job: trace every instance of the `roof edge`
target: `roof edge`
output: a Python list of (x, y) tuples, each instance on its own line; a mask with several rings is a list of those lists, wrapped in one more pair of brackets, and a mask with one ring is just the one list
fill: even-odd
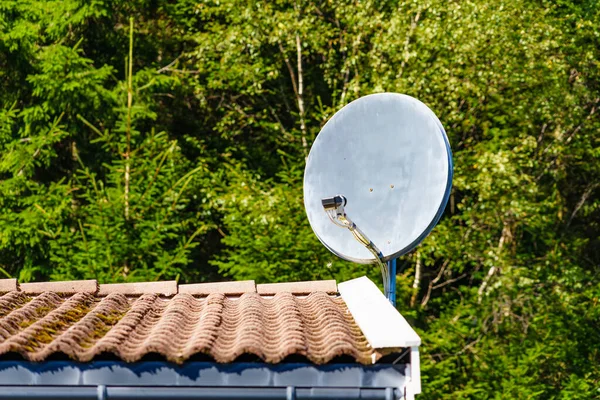
[(373, 282), (365, 276), (344, 282), (338, 284), (338, 289), (350, 312), (371, 346), (375, 349), (420, 346), (421, 338), (400, 313), (386, 298)]
[(184, 366), (162, 361), (142, 361), (131, 363), (120, 361), (94, 361), (87, 363), (67, 361), (48, 361), (41, 363), (22, 361), (0, 361), (0, 391), (5, 390), (6, 386), (26, 385), (30, 387), (50, 385), (57, 386), (88, 386), (92, 385), (131, 386), (155, 386), (167, 385), (172, 389), (179, 387), (219, 386), (224, 387), (280, 387), (293, 386), (310, 387), (353, 388), (357, 386), (365, 388), (392, 387), (402, 389), (408, 381), (405, 366), (401, 364), (388, 364), (366, 365), (350, 363), (319, 365), (308, 363), (290, 363), (276, 364), (249, 362), (239, 362), (227, 364), (221, 364), (213, 362), (187, 362)]

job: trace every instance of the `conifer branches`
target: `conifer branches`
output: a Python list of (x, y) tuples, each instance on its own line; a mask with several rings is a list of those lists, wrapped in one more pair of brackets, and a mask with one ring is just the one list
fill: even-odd
[(2, 2), (0, 15), (0, 275), (29, 280), (96, 278), (102, 282), (176, 279), (194, 282), (223, 279), (253, 279), (263, 282), (322, 279), (348, 280), (364, 274), (380, 281), (372, 267), (343, 262), (318, 242), (306, 219), (302, 199), (302, 172), (312, 137), (340, 106), (362, 95), (385, 91), (405, 93), (421, 99), (439, 115), (453, 149), (454, 179), (449, 210), (415, 253), (398, 261), (397, 304), (423, 337), (424, 396), (446, 398), (490, 397), (519, 398), (596, 398), (600, 379), (599, 236), (600, 188), (598, 88), (600, 1), (538, 3), (520, 0), (398, 2), (394, 1), (264, 2), (161, 2), (142, 0), (133, 7), (109, 7), (105, 1)]

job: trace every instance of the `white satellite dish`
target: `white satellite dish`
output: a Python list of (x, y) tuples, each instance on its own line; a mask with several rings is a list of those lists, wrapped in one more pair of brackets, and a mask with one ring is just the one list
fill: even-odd
[[(425, 104), (410, 96), (393, 93), (380, 93), (359, 98), (342, 108), (326, 123), (312, 146), (307, 161), (304, 178), (304, 203), (311, 227), (321, 242), (331, 251), (343, 259), (359, 263), (377, 263), (381, 265), (386, 261), (392, 261), (416, 247), (431, 231), (442, 215), (450, 194), (452, 179), (452, 158), (448, 139), (439, 119)], [(383, 270), (385, 287), (386, 274)]]

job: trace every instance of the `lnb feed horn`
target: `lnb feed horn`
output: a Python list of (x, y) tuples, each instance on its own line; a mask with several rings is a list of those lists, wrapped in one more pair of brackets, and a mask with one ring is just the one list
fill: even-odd
[(321, 200), (323, 208), (326, 210), (332, 210), (337, 208), (341, 206), (346, 206), (347, 202), (347, 200), (344, 196), (340, 195), (337, 195), (332, 197), (324, 198)]

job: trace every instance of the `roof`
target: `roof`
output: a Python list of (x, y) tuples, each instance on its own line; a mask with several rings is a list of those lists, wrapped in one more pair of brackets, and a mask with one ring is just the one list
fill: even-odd
[(179, 285), (175, 281), (100, 285), (95, 280), (64, 282), (25, 283), (19, 285), (15, 279), (0, 280), (0, 359), (16, 352), (29, 361), (45, 361), (53, 354), (62, 353), (76, 361), (86, 362), (110, 352), (125, 362), (134, 362), (152, 354), (160, 354), (168, 361), (182, 363), (194, 356), (203, 355), (219, 363), (229, 363), (246, 354), (253, 355), (268, 363), (278, 363), (293, 355), (303, 356), (313, 364), (325, 364), (340, 356), (350, 357), (358, 363), (372, 364), (386, 352), (371, 346), (337, 289), (336, 281), (323, 281), (257, 285), (253, 281)]

